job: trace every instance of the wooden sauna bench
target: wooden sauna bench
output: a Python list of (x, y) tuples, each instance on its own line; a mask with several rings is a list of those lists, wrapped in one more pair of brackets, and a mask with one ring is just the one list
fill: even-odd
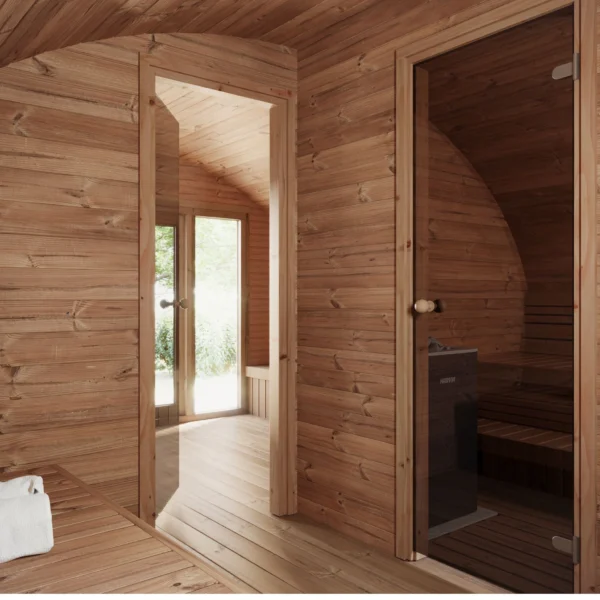
[(516, 459), (520, 458), (539, 464), (572, 471), (573, 433), (573, 365), (570, 357), (522, 352), (513, 352), (479, 357), (478, 408), (478, 431), (481, 451)]
[[(0, 593), (39, 593), (54, 594), (77, 593), (229, 593), (230, 589), (218, 581), (201, 561), (126, 510), (118, 506), (60, 467), (52, 466), (29, 471), (28, 473), (41, 475), (44, 479), (45, 490), (50, 497), (53, 519), (55, 546), (49, 553), (17, 559), (0, 565)], [(0, 480), (7, 480), (18, 475), (0, 475)]]

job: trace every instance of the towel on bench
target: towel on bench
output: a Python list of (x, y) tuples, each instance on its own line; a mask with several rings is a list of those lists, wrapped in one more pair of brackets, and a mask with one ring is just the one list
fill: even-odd
[(5, 482), (0, 482), (0, 499), (5, 499), (28, 495), (28, 494), (43, 493), (44, 491), (43, 480), (41, 476), (29, 475), (12, 479)]
[(43, 493), (37, 493), (6, 499), (0, 499), (0, 564), (17, 558), (49, 552), (54, 546), (51, 509), (48, 495)]

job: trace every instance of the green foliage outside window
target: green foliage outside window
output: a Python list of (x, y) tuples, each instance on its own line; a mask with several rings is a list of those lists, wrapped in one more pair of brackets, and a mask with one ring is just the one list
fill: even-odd
[[(196, 374), (202, 376), (220, 375), (229, 372), (237, 365), (237, 223), (219, 219), (202, 219), (196, 221), (196, 292), (200, 297), (196, 303), (195, 333)], [(171, 291), (174, 285), (174, 227), (156, 227), (156, 275), (157, 289)], [(155, 370), (173, 372), (174, 343), (173, 314), (169, 309), (157, 314), (155, 337)]]

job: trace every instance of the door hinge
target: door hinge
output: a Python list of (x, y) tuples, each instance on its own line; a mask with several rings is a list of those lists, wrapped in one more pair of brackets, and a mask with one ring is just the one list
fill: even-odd
[(580, 72), (581, 68), (580, 61), (580, 54), (578, 53), (574, 53), (573, 58), (573, 80), (579, 80), (580, 78)]
[(553, 536), (552, 540), (552, 544), (555, 549), (563, 553), (571, 555), (573, 560), (573, 564), (580, 564), (580, 538), (574, 535), (571, 539), (560, 536)]
[(575, 53), (571, 62), (565, 63), (558, 66), (553, 69), (552, 74), (552, 78), (555, 80), (560, 80), (571, 76), (575, 81), (580, 79), (580, 53)]

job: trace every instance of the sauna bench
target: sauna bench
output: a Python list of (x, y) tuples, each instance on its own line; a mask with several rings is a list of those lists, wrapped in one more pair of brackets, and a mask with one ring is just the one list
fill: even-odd
[(480, 451), (517, 460), (521, 459), (542, 465), (568, 470), (573, 470), (573, 364), (570, 357), (522, 352), (513, 352), (480, 357), (478, 383), (478, 434)]
[[(55, 543), (50, 553), (23, 558), (0, 564), (0, 593), (24, 593), (31, 592), (53, 594), (78, 593), (229, 593), (230, 589), (218, 581), (199, 559), (178, 546), (164, 535), (94, 490), (58, 465), (26, 471), (27, 473), (41, 475), (51, 502)], [(0, 480), (6, 480), (25, 473), (0, 474)]]

